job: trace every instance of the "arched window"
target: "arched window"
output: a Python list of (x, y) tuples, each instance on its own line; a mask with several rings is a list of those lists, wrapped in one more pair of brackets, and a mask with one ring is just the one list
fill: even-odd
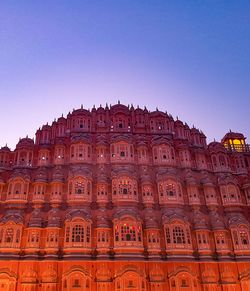
[(142, 187), (142, 197), (143, 203), (153, 203), (154, 201), (153, 192), (153, 188), (151, 184), (143, 184)]
[(142, 229), (141, 222), (130, 218), (126, 218), (119, 220), (115, 220), (114, 225), (114, 242), (115, 246), (142, 246)]
[(113, 143), (111, 146), (111, 152), (110, 150), (111, 158), (111, 162), (133, 162), (134, 160), (134, 150), (133, 145), (126, 142), (116, 142), (118, 143)]
[(38, 165), (41, 166), (45, 166), (49, 164), (50, 162), (50, 154), (49, 150), (39, 150), (38, 157)]
[(216, 244), (219, 245), (224, 245), (226, 243), (226, 239), (225, 234), (224, 232), (220, 232), (215, 235)]
[(59, 146), (59, 145), (55, 147), (54, 156), (54, 163), (57, 164), (63, 164), (65, 159), (65, 147), (63, 146)]
[(167, 180), (158, 182), (159, 204), (172, 203), (183, 203), (182, 187), (181, 187), (180, 183), (177, 183), (176, 181), (169, 179)]
[(238, 204), (242, 202), (238, 187), (232, 183), (228, 183), (230, 184), (220, 186), (222, 200), (224, 205), (230, 204)]
[(13, 228), (7, 228), (5, 232), (5, 243), (12, 243), (14, 239), (14, 232)]
[(97, 202), (106, 201), (108, 201), (108, 185), (105, 183), (99, 183), (101, 182), (97, 183)]
[(249, 250), (250, 245), (249, 242), (249, 229), (248, 227), (244, 225), (241, 225), (237, 227), (233, 227), (231, 230), (233, 241), (235, 251), (240, 250)]
[(41, 229), (37, 228), (29, 228), (28, 231), (28, 237), (26, 247), (29, 248), (39, 248), (40, 242), (41, 233)]
[(148, 150), (146, 146), (141, 146), (137, 148), (137, 152), (138, 162), (139, 164), (148, 163), (148, 158), (149, 160), (148, 154)]
[(65, 244), (64, 244), (66, 248), (74, 247), (89, 248), (91, 247), (91, 222), (86, 220), (78, 219), (80, 218), (76, 218), (72, 221), (68, 221), (66, 222), (65, 233)]
[(55, 228), (49, 228), (46, 234), (46, 248), (56, 248), (57, 250), (59, 239), (59, 229)]
[(72, 144), (70, 148), (70, 161), (73, 163), (77, 162), (82, 163), (86, 162), (88, 163), (92, 161), (91, 146), (87, 144), (82, 143), (78, 143), (76, 144)]
[(214, 186), (207, 184), (209, 185), (204, 185), (204, 191), (206, 203), (208, 205), (216, 205), (218, 204), (216, 191)]
[(170, 165), (174, 165), (175, 163), (175, 153), (173, 147), (169, 145), (158, 145), (153, 147), (153, 160), (155, 164), (161, 164)]
[(76, 201), (85, 201), (89, 202), (91, 201), (92, 193), (92, 183), (89, 179), (81, 177), (77, 177), (69, 180), (68, 193), (69, 200), (71, 201), (75, 200)]
[(61, 201), (63, 192), (63, 183), (59, 182), (52, 182), (51, 185), (51, 195), (50, 199), (51, 203), (53, 201)]
[(16, 178), (9, 181), (8, 187), (6, 201), (13, 201), (13, 200), (21, 202), (26, 202), (27, 200), (28, 193), (29, 189), (29, 181), (21, 178)]
[(107, 243), (109, 243), (110, 237), (110, 233), (109, 229), (97, 229), (97, 242), (99, 245)]
[(1, 225), (0, 226), (0, 249), (1, 247), (12, 248), (19, 248), (20, 246), (22, 229), (22, 225), (18, 224), (17, 224), (14, 222), (10, 221), (5, 224)]
[(16, 194), (21, 194), (22, 190), (22, 183), (20, 182), (16, 182), (14, 185), (13, 189), (13, 193)]
[(187, 188), (188, 196), (189, 200), (189, 204), (192, 205), (200, 204), (199, 191), (198, 186), (194, 185), (188, 185)]
[(210, 253), (211, 252), (210, 243), (210, 238), (208, 230), (197, 230), (196, 232), (196, 236), (198, 247), (198, 249), (201, 255), (204, 254)]
[(28, 167), (32, 166), (33, 156), (33, 151), (31, 150), (18, 150), (15, 155), (16, 164), (20, 166), (23, 166)]
[(226, 165), (226, 160), (225, 156), (221, 154), (220, 156), (219, 154), (219, 162), (221, 167), (225, 167)]
[(154, 133), (165, 133), (169, 131), (169, 127), (168, 120), (166, 118), (156, 117), (158, 118), (153, 117), (155, 118), (151, 118), (150, 123), (150, 131)]
[(166, 248), (169, 249), (191, 249), (192, 247), (191, 236), (189, 226), (185, 224), (177, 222), (174, 222), (170, 224), (165, 224), (164, 229), (165, 227), (165, 232)]
[(240, 155), (237, 155), (236, 157), (235, 155), (234, 162), (236, 170), (238, 173), (245, 172), (247, 164), (244, 162), (248, 160), (244, 160), (244, 157)]
[(191, 158), (189, 150), (180, 150), (179, 153), (179, 157), (181, 166), (186, 167), (190, 167), (191, 165)]
[(81, 225), (75, 225), (72, 229), (72, 236), (71, 238), (72, 242), (84, 242), (84, 227)]
[(46, 187), (46, 183), (40, 182), (36, 182), (35, 181), (34, 186), (33, 201), (39, 201), (43, 202), (45, 199)]
[(214, 169), (217, 169), (218, 165), (217, 163), (217, 159), (216, 155), (212, 155), (212, 162)]
[[(226, 230), (216, 230), (218, 231), (214, 231), (214, 235), (215, 241), (216, 251), (220, 254), (228, 254), (230, 251), (230, 240), (228, 234)], [(237, 238), (236, 236), (236, 240), (237, 242)]]
[(203, 154), (198, 153), (197, 155), (196, 153), (196, 161), (198, 169), (207, 169), (207, 164), (205, 155)]
[(97, 156), (97, 163), (107, 163), (108, 161), (108, 157), (109, 153), (108, 148), (107, 146), (97, 146), (96, 150)]
[(138, 196), (137, 181), (128, 177), (119, 177), (121, 178), (116, 178), (112, 180), (112, 193), (113, 199), (114, 201), (119, 200), (132, 200), (136, 201), (138, 200)]
[(160, 251), (160, 236), (159, 229), (155, 229), (151, 228), (153, 229), (146, 229), (145, 231), (146, 235), (147, 247), (149, 252), (156, 250)]
[(222, 154), (214, 154), (212, 155), (212, 159), (213, 169), (216, 171), (228, 171), (228, 163), (227, 158), (225, 154), (221, 153)]

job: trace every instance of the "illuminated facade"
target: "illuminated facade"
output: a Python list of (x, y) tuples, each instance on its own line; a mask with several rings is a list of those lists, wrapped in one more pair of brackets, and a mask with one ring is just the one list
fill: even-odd
[(1, 199), (0, 236), (0, 291), (13, 290), (35, 291), (42, 290), (128, 291), (203, 290), (250, 290), (250, 150), (242, 134), (230, 132), (220, 142), (213, 142), (207, 145), (205, 135), (200, 131), (172, 118), (169, 114), (158, 111), (150, 112), (146, 109), (129, 107), (119, 104), (87, 110), (81, 108), (68, 114), (67, 118), (61, 117), (50, 125), (45, 125), (36, 132), (35, 142), (29, 138), (20, 139), (14, 151), (4, 147), (0, 149), (0, 195)]

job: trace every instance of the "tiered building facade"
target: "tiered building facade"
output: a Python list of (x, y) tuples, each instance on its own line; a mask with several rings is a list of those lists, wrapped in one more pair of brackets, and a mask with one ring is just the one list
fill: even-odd
[(61, 117), (50, 125), (45, 125), (37, 131), (35, 141), (27, 137), (19, 140), (13, 152), (7, 147), (0, 148), (0, 291), (27, 290), (37, 291), (41, 290), (130, 291), (201, 290), (250, 290), (250, 150), (242, 134), (230, 132), (219, 142), (213, 142), (207, 145), (205, 135), (196, 128), (191, 128), (179, 120), (174, 120), (171, 115), (158, 111), (150, 112), (146, 109), (134, 108), (119, 103), (113, 106), (94, 108), (90, 111), (81, 108), (68, 114), (67, 118)]

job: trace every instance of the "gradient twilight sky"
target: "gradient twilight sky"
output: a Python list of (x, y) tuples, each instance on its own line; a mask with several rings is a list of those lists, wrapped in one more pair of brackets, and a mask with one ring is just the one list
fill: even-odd
[(249, 138), (250, 126), (250, 1), (236, 0), (180, 1), (154, 0), (150, 1), (118, 0), (111, 1), (29, 0), (2, 0), (0, 6), (0, 146), (4, 146), (6, 142), (13, 150), (20, 137), (34, 136), (36, 129), (47, 122), (51, 123), (56, 118), (83, 104), (85, 108), (92, 108), (93, 104), (115, 104), (119, 98), (123, 104), (146, 105), (149, 110), (153, 110), (157, 107), (188, 123), (202, 129), (207, 136), (208, 141), (220, 140), (229, 129), (243, 133)]

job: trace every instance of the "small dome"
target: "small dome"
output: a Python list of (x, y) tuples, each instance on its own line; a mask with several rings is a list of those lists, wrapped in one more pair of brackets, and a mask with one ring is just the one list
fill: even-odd
[(7, 146), (1, 147), (0, 152), (11, 152), (10, 148), (6, 145)]
[(97, 109), (97, 111), (96, 109), (97, 114), (105, 113), (105, 109), (100, 105)]
[(153, 117), (164, 117), (165, 118), (169, 116), (165, 113), (161, 111), (157, 110), (156, 111), (152, 111), (150, 114), (151, 119)]
[(136, 114), (143, 114), (144, 112), (144, 110), (142, 108), (138, 107), (134, 110)]
[(42, 126), (42, 130), (50, 130), (51, 128), (52, 127), (47, 124)]
[(17, 145), (16, 144), (16, 149), (24, 148), (31, 149), (34, 147), (34, 140), (30, 138), (27, 137), (25, 138), (20, 139)]
[(57, 166), (53, 169), (52, 176), (52, 181), (55, 182), (62, 182), (64, 177), (63, 174), (63, 170), (61, 166)]
[(226, 141), (224, 140), (233, 139), (237, 139), (241, 140), (241, 139), (245, 140), (245, 138), (243, 134), (242, 133), (232, 132), (231, 131), (229, 132), (223, 137), (222, 142)]
[(182, 121), (180, 120), (176, 120), (174, 123), (176, 127), (184, 127), (184, 125)]
[(108, 218), (107, 218), (105, 209), (101, 208), (98, 212), (97, 216), (96, 217), (96, 227), (103, 228), (109, 228), (110, 226), (110, 224)]
[(223, 219), (216, 210), (211, 210), (209, 214), (211, 225), (213, 230), (218, 230), (225, 229), (225, 225)]
[(149, 215), (146, 215), (145, 220), (145, 228), (153, 228), (158, 229), (159, 227), (159, 223), (158, 223), (156, 218), (155, 215), (151, 214), (152, 215), (147, 216)]
[(193, 216), (194, 214), (193, 220), (194, 228), (195, 230), (202, 229), (208, 229), (208, 225), (207, 224), (205, 215), (198, 210), (196, 210), (195, 212), (194, 210)]
[(211, 142), (208, 146), (208, 148), (210, 152), (211, 153), (226, 152), (226, 149), (225, 148), (221, 143), (217, 142), (213, 141), (215, 142)]
[(58, 209), (54, 208), (53, 209), (49, 211), (48, 218), (48, 227), (59, 227), (61, 226), (61, 222), (60, 213)]
[(191, 133), (196, 134), (200, 134), (199, 130), (197, 128), (193, 127), (192, 129), (191, 127)]
[(46, 182), (47, 180), (47, 172), (45, 168), (40, 168), (35, 172), (34, 181), (37, 182)]
[(66, 120), (67, 122), (66, 118), (65, 118), (62, 116), (58, 118), (57, 122), (59, 123), (66, 124)]
[(83, 133), (78, 133), (80, 134), (75, 134), (71, 136), (71, 143), (79, 143), (81, 142), (86, 143), (90, 143), (92, 142), (92, 138), (89, 134)]
[(119, 103), (117, 104), (116, 104), (112, 106), (111, 106), (110, 110), (111, 114), (122, 113), (129, 114), (129, 108), (125, 105)]
[(29, 227), (42, 227), (42, 217), (40, 209), (34, 209), (31, 215), (29, 223)]
[(79, 109), (73, 110), (73, 113), (72, 111), (71, 116), (90, 116), (90, 112), (88, 110), (81, 108)]

